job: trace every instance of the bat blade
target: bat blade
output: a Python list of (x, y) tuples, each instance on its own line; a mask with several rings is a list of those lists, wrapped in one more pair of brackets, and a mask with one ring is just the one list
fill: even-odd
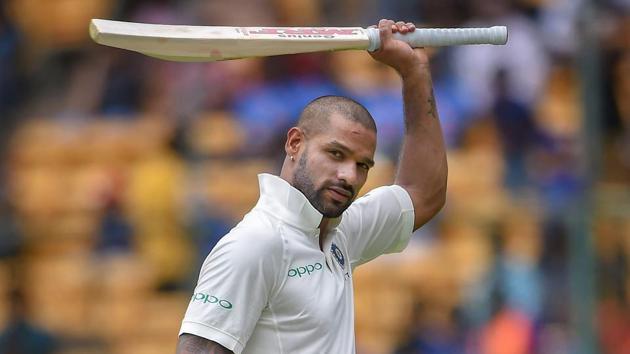
[(244, 58), (324, 51), (357, 49), (366, 50), (370, 43), (367, 30), (359, 27), (243, 27), (164, 25), (93, 19), (90, 25), (90, 34), (95, 43), (134, 51), (157, 58), (177, 61), (202, 62)]

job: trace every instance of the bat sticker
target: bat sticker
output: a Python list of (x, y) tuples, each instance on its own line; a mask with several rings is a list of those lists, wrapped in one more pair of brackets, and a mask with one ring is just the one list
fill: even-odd
[(360, 33), (357, 29), (345, 28), (262, 28), (248, 31), (249, 35), (276, 35), (282, 38), (334, 38), (340, 35), (355, 35)]

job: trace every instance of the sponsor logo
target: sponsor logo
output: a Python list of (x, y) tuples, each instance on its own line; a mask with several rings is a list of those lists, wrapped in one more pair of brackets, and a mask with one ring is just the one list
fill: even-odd
[(288, 273), (288, 277), (299, 277), (311, 275), (313, 273), (322, 269), (323, 267), (322, 263), (317, 262), (317, 263), (304, 266), (301, 266), (289, 269)]
[(333, 38), (339, 35), (355, 35), (360, 33), (357, 29), (339, 28), (262, 28), (248, 31), (249, 35), (277, 35), (278, 37), (289, 38)]
[(343, 270), (345, 263), (345, 259), (343, 254), (339, 248), (335, 243), (332, 243), (331, 248), (331, 252), (336, 260), (342, 268)]
[(221, 299), (213, 295), (201, 293), (195, 293), (192, 298), (192, 302), (201, 302), (205, 304), (215, 304), (225, 309), (232, 309), (233, 306), (232, 303), (227, 300)]

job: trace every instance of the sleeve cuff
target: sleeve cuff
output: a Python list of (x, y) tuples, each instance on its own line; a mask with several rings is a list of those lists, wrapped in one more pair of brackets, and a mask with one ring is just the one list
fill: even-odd
[(203, 323), (187, 321), (183, 321), (179, 334), (180, 335), (185, 333), (195, 335), (215, 342), (230, 350), (235, 354), (239, 354), (243, 351), (244, 345), (235, 337), (221, 330)]
[(401, 207), (401, 214), (402, 230), (398, 239), (388, 249), (387, 253), (394, 253), (403, 251), (407, 246), (410, 240), (413, 230), (415, 216), (414, 213), (413, 202), (407, 190), (398, 185), (392, 185), (392, 190)]

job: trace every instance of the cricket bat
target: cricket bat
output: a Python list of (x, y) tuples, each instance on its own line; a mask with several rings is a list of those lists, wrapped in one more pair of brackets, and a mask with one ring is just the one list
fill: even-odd
[[(192, 62), (202, 62), (226, 60), (250, 57), (259, 57), (325, 51), (352, 50), (362, 50), (375, 51), (381, 46), (378, 28), (344, 27), (248, 27), (202, 26), (149, 24), (98, 19), (92, 19), (90, 26), (90, 35), (96, 43), (137, 52), (164, 60)], [(507, 42), (507, 29), (504, 25), (485, 28), (418, 28), (413, 32), (405, 34), (394, 33), (394, 38), (407, 42), (413, 47), (430, 47), (471, 44), (487, 44), (502, 45)]]

